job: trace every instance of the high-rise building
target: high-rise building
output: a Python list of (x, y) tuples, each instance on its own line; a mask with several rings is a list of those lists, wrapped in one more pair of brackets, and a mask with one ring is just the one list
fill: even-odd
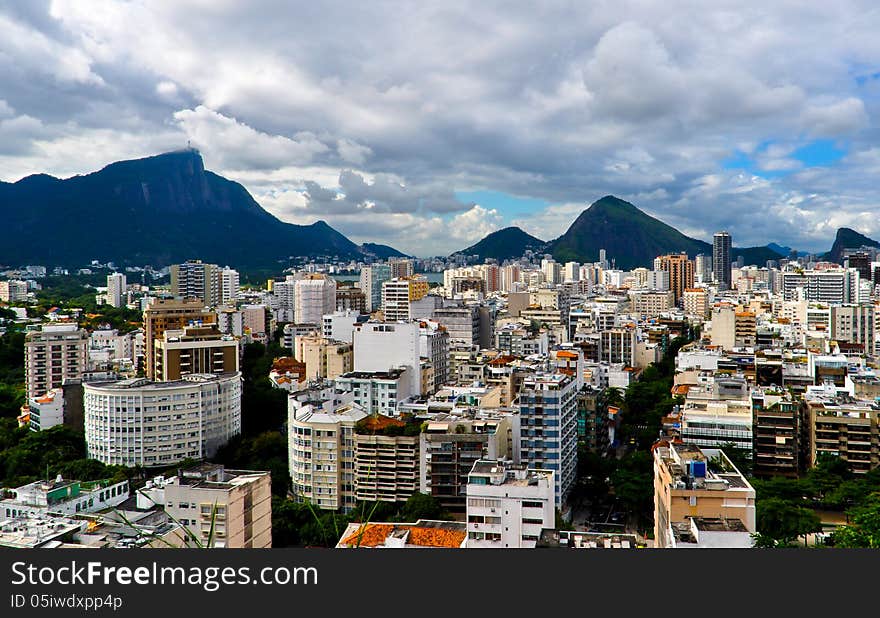
[(295, 296), (296, 280), (298, 278), (294, 275), (287, 275), (284, 281), (275, 281), (272, 286), (272, 292), (277, 301), (276, 318), (278, 322), (289, 323), (287, 324), (296, 322), (295, 309)]
[(432, 393), (440, 389), (449, 379), (448, 370), (449, 348), (449, 334), (445, 327), (432, 320), (424, 320), (419, 323), (419, 352), (421, 357), (426, 359), (431, 363), (433, 370), (433, 384), (427, 385), (422, 385), (423, 389), (427, 386)]
[(148, 378), (153, 378), (155, 346), (156, 341), (161, 338), (166, 330), (179, 330), (190, 325), (209, 325), (217, 323), (217, 316), (213, 311), (206, 309), (204, 303), (198, 299), (185, 300), (155, 299), (144, 312), (144, 322), (145, 370)]
[(713, 268), (712, 261), (712, 256), (706, 255), (701, 253), (696, 255), (694, 259), (695, 265), (695, 281), (701, 283), (710, 283), (712, 279)]
[(238, 342), (233, 336), (223, 334), (213, 325), (207, 326), (188, 326), (178, 330), (166, 330), (161, 337), (155, 341), (153, 375), (157, 380), (166, 381), (177, 380), (192, 374), (215, 374), (219, 375), (237, 372), (239, 368), (239, 359)]
[(406, 321), (418, 317), (411, 314), (411, 304), (425, 297), (429, 288), (427, 280), (424, 276), (412, 276), (407, 278), (395, 278), (382, 283), (382, 309), (386, 321)]
[(321, 379), (334, 379), (353, 370), (353, 348), (351, 342), (338, 341), (326, 338), (316, 332), (314, 333), (294, 337), (293, 350), (296, 360), (306, 365), (306, 378), (310, 380)]
[(332, 397), (325, 402), (309, 401), (302, 402), (292, 396), (288, 403), (288, 424), (289, 466), (294, 500), (307, 501), (321, 509), (351, 511), (356, 504), (354, 481), (354, 427), (357, 422), (367, 417), (367, 412), (361, 407), (349, 401), (337, 401)]
[(844, 268), (853, 268), (858, 271), (862, 280), (872, 280), (872, 275), (871, 268), (872, 254), (865, 251), (853, 251), (846, 254), (844, 264)]
[(655, 263), (660, 268), (655, 268), (669, 273), (669, 290), (673, 291), (675, 302), (678, 303), (682, 297), (685, 289), (694, 288), (694, 262), (689, 259), (686, 253), (670, 254), (658, 257)]
[(221, 375), (194, 374), (180, 380), (161, 382), (140, 378), (109, 382), (83, 383), (84, 395), (85, 435), (88, 457), (109, 465), (141, 466), (150, 467), (173, 465), (187, 459), (201, 459), (213, 457), (219, 448), (241, 432), (241, 406), (242, 378), (240, 372)]
[(23, 302), (27, 300), (27, 295), (28, 287), (26, 281), (14, 280), (8, 280), (4, 281), (0, 281), (0, 301), (10, 303)]
[(52, 389), (63, 387), (65, 380), (79, 378), (87, 369), (89, 336), (87, 330), (78, 328), (77, 324), (42, 325), (41, 330), (28, 332), (25, 338), (25, 361), (26, 395), (28, 399), (40, 397)]
[(708, 294), (705, 288), (689, 288), (684, 290), (683, 299), (683, 309), (686, 315), (704, 318), (708, 317), (709, 311)]
[(381, 307), (382, 301), (382, 287), (384, 282), (391, 280), (391, 267), (386, 264), (375, 264), (362, 268), (360, 275), (359, 288), (363, 291), (365, 298), (365, 311), (370, 312), (376, 311)]
[(347, 287), (337, 287), (336, 298), (336, 307), (337, 311), (355, 311), (359, 313), (363, 313), (367, 312), (366, 305), (366, 297), (363, 291), (357, 287), (349, 286)]
[(219, 265), (204, 263), (200, 260), (191, 260), (181, 264), (175, 264), (170, 267), (171, 281), (171, 292), (176, 298), (185, 299), (198, 299), (206, 306), (216, 306), (220, 301), (220, 270)]
[(406, 258), (390, 258), (388, 261), (389, 270), (391, 279), (412, 277), (414, 274), (414, 265), (413, 260)]
[(555, 528), (554, 490), (558, 471), (504, 461), (478, 460), (469, 474), (467, 488), (467, 548), (532, 548), (536, 546), (543, 529)]
[(108, 304), (114, 307), (121, 307), (125, 305), (127, 301), (126, 294), (127, 285), (125, 273), (113, 273), (107, 276), (107, 300)]
[(520, 449), (522, 462), (530, 468), (554, 470), (555, 505), (561, 508), (574, 485), (577, 462), (577, 404), (576, 400), (577, 384), (575, 378), (560, 373), (548, 374), (537, 374), (525, 377), (517, 401), (520, 413)]
[(302, 324), (322, 324), (323, 315), (334, 312), (336, 308), (336, 281), (322, 274), (311, 274), (302, 279), (295, 280), (295, 314), (296, 322)]
[(860, 302), (859, 288), (860, 284), (860, 275), (856, 269), (847, 269), (835, 268), (833, 269), (794, 271), (785, 271), (781, 273), (781, 287), (780, 291), (785, 301), (798, 300), (814, 301), (831, 304), (851, 304)]
[(714, 233), (713, 240), (713, 254), (712, 258), (713, 270), (713, 276), (720, 289), (725, 290), (729, 290), (732, 282), (731, 251), (731, 236), (727, 231)]
[(240, 277), (238, 271), (227, 267), (218, 271), (219, 282), (218, 287), (218, 304), (234, 304), (238, 295), (240, 283)]
[(354, 357), (354, 372), (386, 372), (393, 368), (406, 367), (410, 381), (410, 392), (417, 393), (421, 392), (420, 373), (420, 324), (416, 322), (408, 323), (394, 323), (366, 322), (355, 326), (353, 337)]

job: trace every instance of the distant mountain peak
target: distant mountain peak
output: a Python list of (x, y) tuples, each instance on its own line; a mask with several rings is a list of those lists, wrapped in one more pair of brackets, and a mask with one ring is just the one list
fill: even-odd
[(492, 232), (475, 244), (456, 253), (467, 255), (478, 255), (482, 259), (490, 258), (500, 261), (519, 258), (529, 249), (536, 251), (543, 250), (547, 243), (527, 233), (517, 226), (509, 226)]
[(880, 242), (870, 238), (851, 228), (845, 227), (841, 227), (836, 231), (835, 240), (830, 251), (822, 257), (827, 260), (835, 262), (842, 262), (844, 249), (856, 249), (862, 246), (880, 248)]

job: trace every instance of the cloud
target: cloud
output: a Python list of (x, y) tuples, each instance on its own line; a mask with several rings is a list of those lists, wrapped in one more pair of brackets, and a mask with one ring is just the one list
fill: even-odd
[(309, 132), (299, 132), (293, 138), (280, 135), (272, 135), (259, 131), (231, 117), (226, 116), (204, 106), (199, 106), (192, 110), (188, 109), (175, 112), (173, 116), (179, 126), (196, 147), (205, 149), (218, 156), (218, 163), (223, 167), (274, 168), (289, 164), (303, 164), (311, 162), (317, 154), (327, 151), (328, 147)]
[[(744, 2), (648, 3), (628, 0), (602, 5), (559, 3), (516, 6), (492, 1), (415, 4), (404, 11), (388, 0), (315, 6), (259, 0), (250, 3), (190, 1), (131, 2), (54, 0), (50, 3), (0, 3), (0, 173), (6, 178), (43, 171), (59, 175), (88, 172), (117, 158), (132, 158), (191, 143), (199, 147), (209, 168), (243, 183), (268, 210), (287, 220), (307, 223), (321, 217), (363, 240), (406, 243), (408, 252), (424, 254), (461, 249), (448, 237), (517, 222), (542, 239), (558, 237), (586, 205), (605, 194), (620, 195), (664, 220), (703, 237), (723, 226), (745, 243), (775, 241), (799, 247), (830, 245), (834, 225), (846, 220), (870, 229), (880, 198), (873, 181), (880, 167), (876, 149), (878, 90), (872, 76), (880, 63), (880, 17), (869, 3), (790, 5)], [(539, 212), (514, 215), (499, 206), (494, 212), (454, 198), (461, 190), (486, 190), (537, 199), (553, 205)], [(824, 168), (798, 159), (794, 148), (813, 139), (846, 140), (847, 156)], [(747, 154), (760, 177), (724, 166), (737, 153)]]

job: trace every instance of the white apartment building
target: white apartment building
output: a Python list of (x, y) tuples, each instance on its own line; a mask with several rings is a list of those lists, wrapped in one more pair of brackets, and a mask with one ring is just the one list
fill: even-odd
[(530, 468), (524, 464), (516, 465), (508, 461), (479, 460), (474, 465), (468, 479), (467, 490), (467, 548), (535, 548), (542, 530), (555, 528), (554, 479), (556, 473), (552, 470)]
[(240, 287), (240, 277), (239, 272), (233, 269), (227, 267), (218, 271), (219, 278), (218, 289), (218, 304), (234, 304), (238, 295)]
[(419, 351), (420, 357), (428, 359), (433, 367), (433, 384), (428, 385), (431, 392), (437, 392), (449, 379), (448, 371), (449, 349), (449, 335), (447, 329), (434, 320), (422, 320), (419, 324)]
[(335, 379), (335, 384), (341, 391), (352, 393), (355, 403), (359, 404), (369, 414), (382, 414), (388, 416), (398, 416), (398, 406), (414, 395), (418, 395), (420, 391), (411, 391), (411, 385), (414, 381), (409, 378), (410, 368), (402, 367), (385, 371), (365, 372), (359, 372), (355, 371), (344, 374)]
[(28, 399), (27, 404), (27, 412), (29, 427), (32, 431), (40, 431), (48, 429), (55, 426), (63, 424), (64, 418), (64, 405), (63, 390), (60, 388), (54, 388), (41, 396)]
[(378, 322), (365, 322), (355, 326), (353, 336), (354, 358), (354, 372), (386, 372), (394, 368), (403, 367), (407, 368), (408, 378), (413, 381), (406, 389), (411, 393), (421, 393), (420, 358), (420, 324), (416, 322), (402, 323)]
[(836, 269), (793, 271), (786, 271), (781, 273), (781, 290), (784, 300), (802, 300), (841, 304), (859, 303), (859, 284), (860, 278), (858, 270), (851, 268), (849, 269)]
[(26, 397), (31, 398), (44, 394), (51, 389), (63, 386), (65, 380), (79, 377), (87, 369), (89, 336), (86, 330), (78, 328), (77, 324), (65, 324), (43, 325), (41, 330), (27, 332), (25, 340)]
[(194, 374), (172, 382), (154, 382), (143, 378), (84, 384), (85, 435), (88, 457), (109, 465), (143, 466), (148, 467), (172, 465), (188, 458), (201, 459), (213, 456), (220, 447), (241, 431), (241, 398), (242, 380), (240, 372), (221, 375)]
[(355, 310), (340, 310), (324, 315), (322, 319), (322, 333), (325, 338), (351, 343), (353, 342), (353, 335), (358, 318), (361, 314)]
[(127, 302), (127, 284), (126, 275), (122, 273), (113, 273), (107, 276), (107, 294), (106, 292), (107, 303), (114, 307), (123, 307)]

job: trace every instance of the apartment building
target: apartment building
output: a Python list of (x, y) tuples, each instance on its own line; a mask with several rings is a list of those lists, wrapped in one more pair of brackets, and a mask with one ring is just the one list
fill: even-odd
[(163, 483), (163, 494), (157, 503), (163, 505), (166, 513), (189, 530), (190, 534), (199, 540), (198, 546), (216, 548), (250, 549), (255, 548), (272, 548), (271, 476), (269, 472), (225, 469), (222, 465), (206, 463), (194, 468), (178, 470), (178, 474)]
[(755, 490), (721, 449), (702, 449), (696, 445), (675, 443), (662, 439), (652, 447), (654, 463), (654, 530), (655, 548), (666, 548), (674, 545), (674, 526), (695, 517), (739, 519), (750, 534), (756, 531), (755, 506)]
[(507, 461), (483, 459), (475, 462), (468, 478), (467, 491), (467, 548), (535, 548), (543, 530), (555, 528), (555, 470), (529, 468), (525, 463), (517, 465)]
[(144, 312), (144, 322), (145, 370), (148, 378), (154, 378), (155, 356), (155, 349), (156, 341), (162, 338), (166, 330), (180, 330), (189, 325), (199, 325), (204, 326), (218, 323), (216, 313), (206, 308), (203, 302), (197, 299), (186, 300), (154, 299)]
[(411, 420), (406, 422), (373, 413), (356, 424), (354, 432), (355, 478), (354, 487), (357, 500), (371, 502), (404, 502), (419, 490), (419, 422)]
[(79, 378), (88, 368), (88, 346), (89, 336), (87, 330), (78, 328), (77, 324), (44, 324), (40, 330), (26, 332), (25, 341), (25, 367), (26, 397), (29, 399), (38, 397), (53, 389), (61, 387), (66, 380)]
[(351, 511), (357, 502), (354, 486), (355, 455), (354, 450), (354, 426), (369, 415), (364, 409), (347, 398), (329, 394), (324, 398), (310, 397), (303, 401), (291, 396), (288, 406), (288, 424), (289, 466), (292, 484), (292, 491), (296, 500), (306, 500), (320, 509)]
[(322, 379), (334, 379), (353, 370), (354, 363), (353, 344), (325, 338), (317, 334), (310, 334), (303, 336), (296, 336), (293, 348), (296, 360), (305, 364), (306, 368), (306, 376), (307, 380)]
[(223, 334), (213, 325), (208, 326), (188, 326), (178, 330), (166, 330), (154, 345), (154, 364), (152, 374), (157, 380), (166, 381), (177, 380), (189, 374), (223, 374), (239, 372), (239, 350), (238, 341), (232, 336)]
[(524, 379), (517, 401), (520, 414), (520, 449), (522, 462), (530, 468), (552, 470), (556, 472), (554, 478), (556, 507), (562, 507), (574, 485), (577, 462), (577, 423), (576, 380), (568, 375), (556, 374), (534, 374)]
[(862, 474), (880, 465), (880, 429), (877, 424), (880, 413), (880, 405), (875, 401), (858, 400), (840, 392), (831, 385), (807, 393), (805, 403), (805, 418), (809, 428), (810, 466), (815, 466), (823, 454), (838, 457), (847, 462), (852, 472)]
[(296, 322), (302, 324), (322, 324), (323, 315), (331, 313), (336, 310), (336, 281), (322, 274), (310, 274), (294, 282), (295, 308), (294, 314)]
[(127, 284), (126, 275), (122, 273), (113, 273), (107, 276), (107, 303), (114, 307), (123, 307), (127, 302)]
[(420, 437), (420, 480), (419, 491), (433, 496), (446, 512), (456, 515), (466, 514), (466, 491), (469, 475), (476, 461), (483, 459), (506, 459), (518, 464), (520, 459), (518, 435), (520, 431), (519, 416), (510, 412), (488, 410), (484, 411), (477, 410), (467, 415), (457, 413), (432, 415)]
[(354, 372), (386, 372), (394, 368), (403, 367), (407, 369), (405, 376), (411, 381), (407, 388), (410, 393), (416, 394), (421, 392), (420, 351), (420, 323), (416, 322), (403, 323), (377, 322), (371, 321), (355, 325), (353, 334)]
[(196, 299), (204, 305), (213, 306), (220, 304), (221, 268), (216, 264), (204, 263), (200, 260), (190, 260), (182, 264), (175, 264), (170, 267), (171, 285), (171, 291), (174, 297), (181, 299)]
[(118, 465), (151, 467), (176, 464), (187, 458), (200, 459), (212, 457), (218, 449), (241, 431), (241, 399), (242, 379), (240, 373), (219, 375), (193, 374), (176, 381), (156, 382), (141, 378), (107, 382), (83, 383), (84, 395), (85, 435), (88, 457), (109, 465)]
[(810, 437), (805, 434), (805, 426), (800, 404), (788, 392), (777, 387), (753, 388), (750, 395), (753, 429), (753, 473), (757, 476), (771, 477), (780, 476), (795, 478), (806, 468), (807, 460), (806, 447)]

